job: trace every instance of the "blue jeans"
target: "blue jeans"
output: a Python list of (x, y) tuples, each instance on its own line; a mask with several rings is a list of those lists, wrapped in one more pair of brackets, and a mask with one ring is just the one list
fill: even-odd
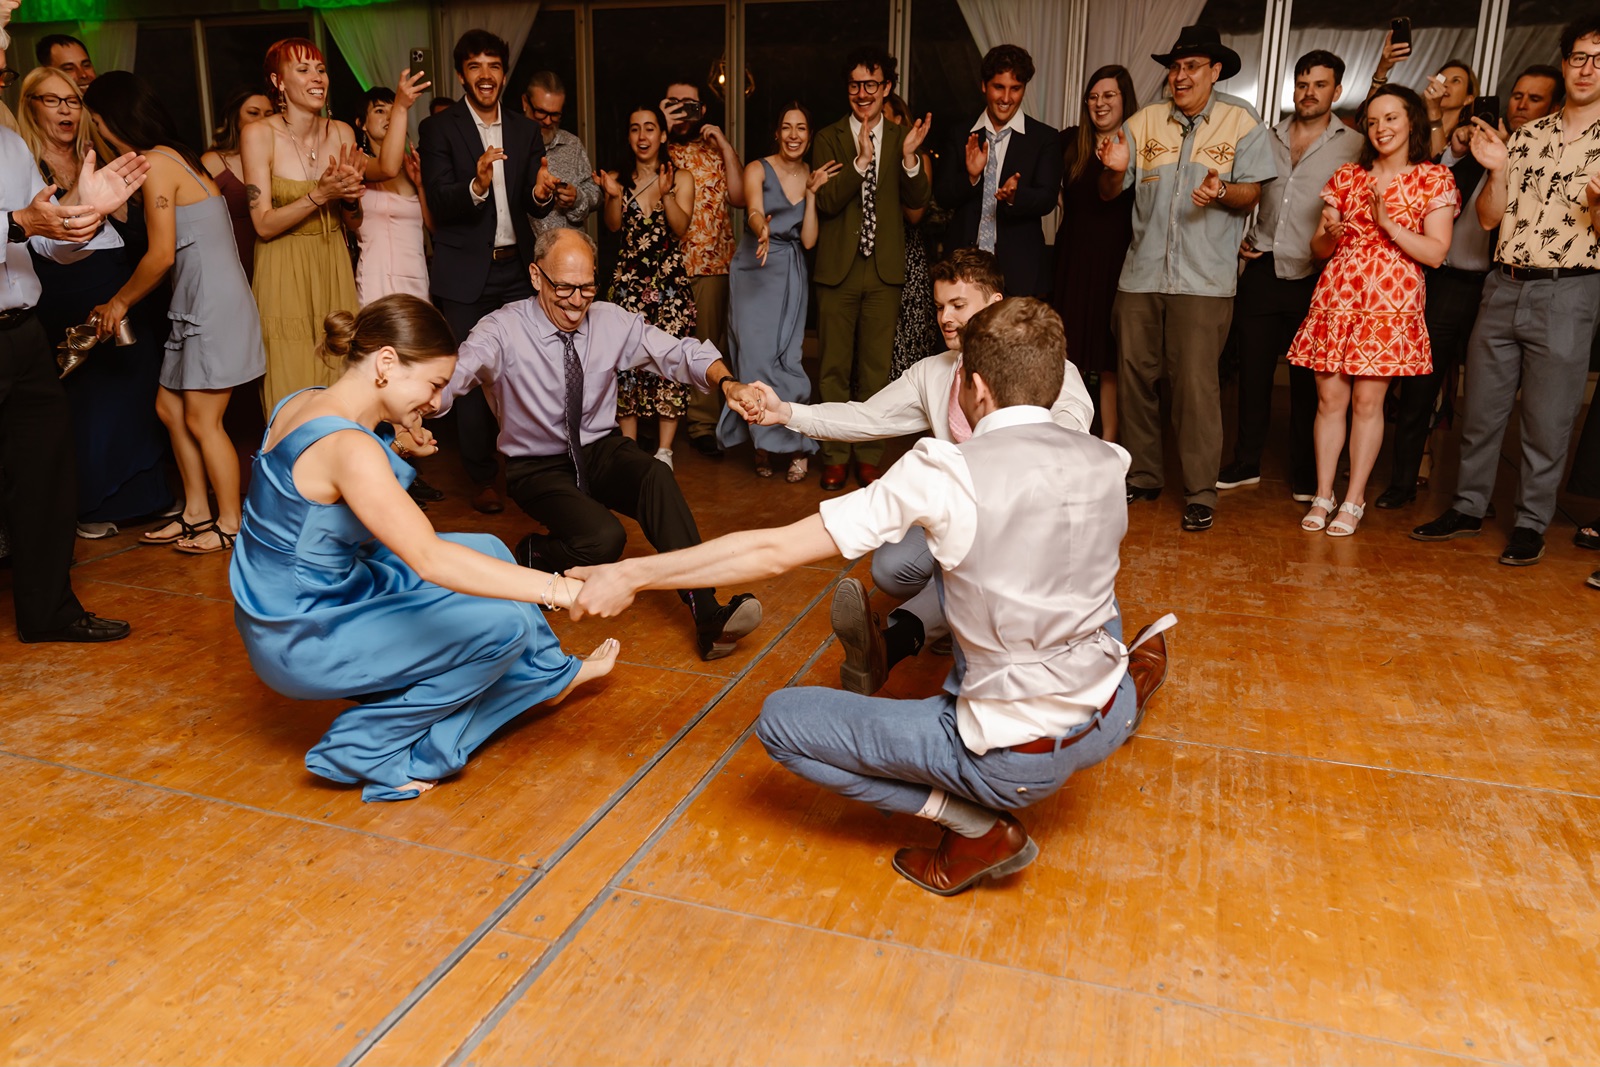
[(899, 609), (915, 615), (923, 625), (925, 641), (931, 642), (949, 633), (933, 577), (937, 565), (927, 545), (926, 534), (921, 526), (913, 526), (901, 541), (885, 544), (873, 552), (871, 571), (874, 584), (880, 592), (903, 601)]
[[(944, 693), (918, 700), (869, 697), (823, 687), (786, 688), (768, 696), (755, 731), (770, 755), (790, 771), (829, 790), (889, 812), (918, 813), (935, 787), (988, 808), (1010, 810), (1032, 805), (1058, 791), (1072, 773), (1103, 761), (1122, 745), (1131, 732), (1137, 703), (1132, 678), (1124, 675), (1107, 715), (1092, 720), (1063, 739), (1082, 737), (1076, 744), (1047, 753), (1025, 754), (996, 748), (980, 756), (968, 750), (957, 731), (955, 695)], [(1120, 617), (1106, 627), (1120, 639)]]

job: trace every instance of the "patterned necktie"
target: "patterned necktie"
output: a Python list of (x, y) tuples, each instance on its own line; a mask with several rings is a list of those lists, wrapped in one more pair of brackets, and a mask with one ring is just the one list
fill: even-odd
[[(859, 242), (859, 251), (864, 256), (872, 256), (875, 247), (876, 225), (875, 205), (877, 182), (875, 154), (873, 159), (869, 164), (863, 180), (862, 197), (862, 208), (863, 214)], [(876, 151), (876, 132), (869, 135)]]
[(997, 237), (997, 199), (1000, 164), (999, 146), (1009, 137), (1011, 129), (996, 130), (984, 130), (988, 145), (987, 159), (983, 179), (983, 196), (976, 244), (981, 250), (994, 253)]
[(577, 488), (582, 492), (587, 492), (581, 447), (581, 436), (584, 376), (572, 333), (558, 330), (564, 349), (565, 401), (565, 427), (568, 445), (568, 453), (574, 467)]

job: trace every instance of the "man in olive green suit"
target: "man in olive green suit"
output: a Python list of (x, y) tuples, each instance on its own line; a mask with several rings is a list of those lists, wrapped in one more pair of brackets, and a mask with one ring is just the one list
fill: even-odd
[[(902, 208), (923, 208), (930, 199), (930, 178), (916, 153), (927, 136), (931, 115), (907, 128), (883, 121), (883, 105), (895, 82), (896, 60), (879, 47), (861, 46), (844, 60), (851, 113), (815, 136), (812, 167), (837, 162), (839, 171), (816, 192), (819, 227), (815, 272), (821, 357), (821, 398), (824, 403), (868, 399), (887, 383), (904, 274), (906, 236)], [(822, 489), (840, 490), (848, 477), (852, 445), (844, 442), (822, 443)], [(876, 479), (884, 445), (879, 441), (854, 445), (858, 479), (863, 487)]]

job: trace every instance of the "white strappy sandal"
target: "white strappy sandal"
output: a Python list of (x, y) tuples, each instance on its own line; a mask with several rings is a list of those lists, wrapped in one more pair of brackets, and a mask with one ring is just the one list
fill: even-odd
[[(1308, 532), (1321, 532), (1327, 527), (1329, 519), (1333, 514), (1336, 506), (1336, 501), (1330, 498), (1318, 496), (1313, 499), (1311, 508), (1301, 522), (1301, 528)], [(1310, 512), (1320, 508), (1326, 513), (1317, 517)]]
[[(1338, 506), (1339, 517), (1334, 518), (1327, 526), (1326, 535), (1334, 537), (1347, 537), (1354, 534), (1364, 515), (1364, 506), (1347, 500)], [(1345, 513), (1353, 516), (1353, 521), (1348, 521), (1342, 517)]]

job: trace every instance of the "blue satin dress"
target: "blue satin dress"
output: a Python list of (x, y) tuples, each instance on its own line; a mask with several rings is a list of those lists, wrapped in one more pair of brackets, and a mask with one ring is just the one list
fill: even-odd
[[(412, 780), (435, 780), (458, 771), (492, 733), (524, 711), (562, 691), (579, 670), (580, 660), (562, 653), (559, 642), (539, 612), (527, 603), (461, 594), (424, 581), (391, 550), (376, 541), (347, 505), (311, 503), (296, 490), (292, 470), (303, 451), (329, 433), (356, 428), (382, 442), (400, 484), (408, 486), (417, 474), (369, 429), (340, 417), (314, 417), (256, 456), (230, 572), (236, 623), (257, 676), (274, 690), (293, 699), (354, 699), (305, 758), (309, 771), (336, 782), (362, 785), (364, 801), (411, 799), (419, 793), (397, 788)], [(443, 538), (511, 563), (514, 559), (497, 537), (481, 534), (444, 534)]]

